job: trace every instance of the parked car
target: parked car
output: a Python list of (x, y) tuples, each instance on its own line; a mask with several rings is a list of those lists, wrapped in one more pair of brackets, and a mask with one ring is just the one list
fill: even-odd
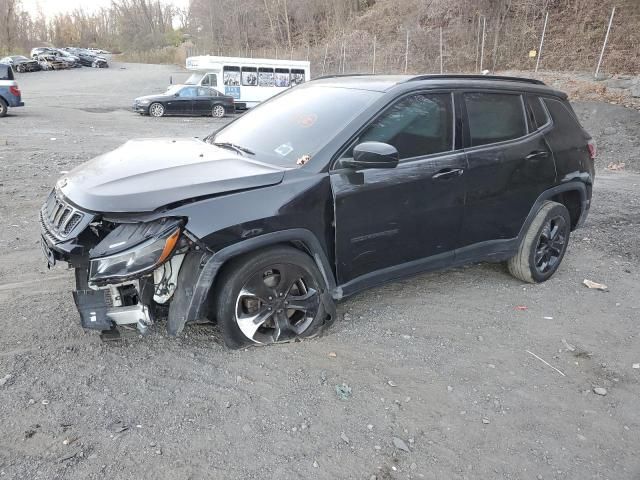
[(221, 118), (228, 113), (233, 113), (235, 110), (233, 97), (225, 95), (212, 88), (194, 86), (174, 85), (162, 94), (144, 96), (135, 99), (132, 107), (135, 112), (156, 117), (161, 117), (165, 115), (210, 115), (217, 118)]
[(56, 49), (49, 47), (36, 47), (31, 50), (31, 56), (34, 60), (35, 59), (40, 55), (49, 53), (53, 53)]
[(68, 63), (70, 68), (78, 68), (82, 67), (82, 63), (79, 57), (63, 49), (54, 49), (53, 54), (59, 57), (59, 59)]
[(18, 107), (25, 106), (21, 99), (21, 92), (15, 80), (13, 71), (11, 66), (6, 64), (0, 64), (0, 117), (4, 117), (7, 115), (9, 107)]
[(70, 47), (63, 49), (70, 53), (78, 58), (81, 65), (95, 68), (108, 68), (108, 62), (105, 58), (100, 56), (93, 53), (88, 50), (84, 49)]
[(336, 316), (335, 303), (366, 288), (426, 271), (481, 261), (506, 262), (512, 275), (525, 282), (544, 282), (559, 269), (572, 231), (582, 225), (590, 208), (594, 173), (595, 143), (579, 123), (565, 95), (537, 81), (503, 76), (360, 76), (320, 79), (295, 87), (262, 104), (206, 138), (132, 140), (61, 177), (41, 209), (42, 243), (49, 265), (63, 260), (75, 268), (76, 289), (73, 293), (83, 328), (116, 332), (119, 325), (136, 324), (142, 332), (152, 323), (156, 306), (168, 305), (167, 331), (178, 335), (186, 323), (215, 318), (228, 347), (273, 343), (314, 336), (331, 324)]
[(40, 66), (42, 70), (60, 70), (72, 68), (72, 64), (66, 60), (62, 56), (51, 53), (44, 53), (36, 56), (36, 60)]
[(20, 73), (27, 72), (31, 72), (41, 70), (41, 68), (37, 61), (33, 60), (21, 55), (17, 55), (15, 56), (8, 56), (0, 59), (0, 63), (7, 64), (12, 66), (16, 72)]

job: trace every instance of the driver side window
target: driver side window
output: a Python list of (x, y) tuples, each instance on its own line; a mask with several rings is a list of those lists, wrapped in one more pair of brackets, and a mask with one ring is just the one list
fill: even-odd
[[(370, 124), (357, 140), (354, 145), (369, 141), (375, 141), (389, 144), (395, 147), (399, 152), (400, 160), (449, 151), (453, 149), (453, 115), (452, 96), (448, 93), (436, 94), (419, 94), (411, 95), (400, 100), (389, 108)], [(352, 156), (353, 147), (343, 156), (348, 157)]]

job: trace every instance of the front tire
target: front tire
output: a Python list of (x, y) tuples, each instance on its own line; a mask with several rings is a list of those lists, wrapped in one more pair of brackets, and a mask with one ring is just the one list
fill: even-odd
[(160, 103), (156, 102), (157, 103), (152, 103), (149, 107), (149, 115), (155, 117), (160, 117), (164, 116), (165, 112), (165, 110), (164, 106)]
[(570, 215), (566, 207), (560, 203), (549, 201), (545, 201), (528, 228), (525, 235), (520, 244), (517, 254), (508, 261), (508, 269), (513, 276), (525, 282), (532, 283), (540, 283), (549, 279), (557, 270), (565, 254), (568, 245), (571, 227)]
[(287, 342), (299, 338), (307, 338), (317, 335), (321, 329), (327, 316), (321, 298), (324, 287), (322, 277), (314, 261), (306, 254), (294, 248), (282, 246), (252, 252), (229, 262), (217, 282), (218, 287), (214, 298), (216, 318), (225, 343), (230, 348), (235, 349), (250, 345), (260, 345)]
[(223, 106), (221, 105), (214, 105), (212, 109), (212, 117), (217, 118), (223, 118), (225, 114), (225, 110)]

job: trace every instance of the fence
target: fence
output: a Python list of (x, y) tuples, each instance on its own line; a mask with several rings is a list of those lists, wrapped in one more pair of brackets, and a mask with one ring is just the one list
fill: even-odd
[(312, 66), (312, 76), (354, 73), (374, 73), (378, 74), (476, 72), (514, 69), (528, 71), (548, 70), (621, 73), (639, 73), (640, 67), (640, 8), (630, 9), (613, 7), (609, 12), (602, 11), (602, 18), (590, 18), (587, 30), (579, 35), (569, 29), (558, 16), (542, 11), (516, 29), (502, 26), (478, 13), (474, 18), (472, 25), (462, 25), (406, 28), (398, 31), (394, 37), (381, 38), (367, 31), (357, 29), (329, 39), (321, 43), (312, 43), (291, 49), (273, 48), (236, 48), (220, 45), (213, 48), (193, 47), (187, 50), (188, 56), (206, 54), (231, 56), (309, 60)]

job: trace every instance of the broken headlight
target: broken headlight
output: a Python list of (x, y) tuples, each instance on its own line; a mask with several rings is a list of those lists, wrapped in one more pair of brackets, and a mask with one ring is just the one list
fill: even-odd
[(170, 258), (178, 243), (182, 229), (182, 220), (164, 219), (157, 222), (119, 225), (112, 231), (97, 245), (90, 251), (90, 259), (89, 280), (94, 283), (110, 283), (119, 282), (151, 272), (160, 265)]

